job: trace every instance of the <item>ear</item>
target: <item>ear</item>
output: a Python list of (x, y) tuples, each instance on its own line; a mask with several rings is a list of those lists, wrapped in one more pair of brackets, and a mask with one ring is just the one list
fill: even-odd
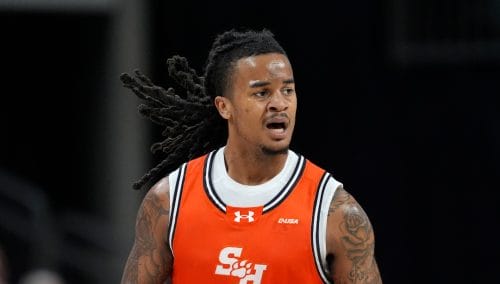
[(219, 113), (224, 119), (228, 119), (230, 118), (230, 114), (231, 104), (229, 100), (225, 97), (221, 96), (216, 96), (218, 97), (215, 97), (214, 103)]

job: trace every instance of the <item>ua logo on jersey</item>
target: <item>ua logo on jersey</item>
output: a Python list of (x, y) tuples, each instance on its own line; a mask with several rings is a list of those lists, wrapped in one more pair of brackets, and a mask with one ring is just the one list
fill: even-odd
[(250, 223), (251, 222), (252, 222), (255, 220), (253, 216), (256, 214), (253, 211), (249, 210), (248, 210), (247, 214), (241, 214), (241, 212), (239, 211), (235, 211), (234, 214), (235, 216), (234, 221), (240, 223), (242, 219), (245, 220)]
[(262, 279), (263, 274), (267, 267), (267, 265), (261, 264), (254, 264), (246, 260), (241, 260), (240, 257), (242, 253), (243, 248), (233, 247), (227, 247), (222, 249), (219, 255), (219, 263), (216, 267), (215, 274), (220, 275), (239, 278), (239, 284), (260, 284)]
[(238, 207), (226, 206), (226, 217), (229, 222), (243, 225), (248, 224), (254, 224), (258, 221), (262, 214), (263, 210), (263, 206), (255, 207)]

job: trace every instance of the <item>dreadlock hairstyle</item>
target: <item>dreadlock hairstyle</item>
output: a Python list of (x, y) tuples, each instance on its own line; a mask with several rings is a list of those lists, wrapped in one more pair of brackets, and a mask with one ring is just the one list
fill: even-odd
[(140, 179), (133, 184), (133, 189), (140, 189), (160, 173), (171, 171), (186, 161), (206, 153), (223, 145), (227, 139), (227, 125), (225, 121), (219, 114), (213, 102), (216, 96), (224, 96), (231, 85), (232, 75), (235, 64), (239, 59), (260, 54), (273, 53), (286, 54), (269, 30), (255, 31), (251, 30), (239, 31), (232, 29), (217, 36), (213, 43), (206, 62), (203, 76), (199, 76), (194, 69), (190, 68), (186, 58), (176, 55), (167, 60), (168, 71), (169, 75), (181, 88), (180, 92), (171, 87), (166, 90), (160, 86), (154, 85), (149, 78), (138, 70), (134, 71), (134, 77), (124, 72), (120, 77), (124, 87), (132, 90), (143, 102), (138, 108), (139, 112), (153, 122), (165, 127), (162, 133), (165, 140), (154, 143), (151, 147), (152, 154), (160, 151), (167, 155), (165, 159), (149, 171)]

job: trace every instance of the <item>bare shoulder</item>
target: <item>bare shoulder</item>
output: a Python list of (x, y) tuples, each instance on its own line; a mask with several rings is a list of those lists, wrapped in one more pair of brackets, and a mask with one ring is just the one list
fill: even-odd
[(164, 177), (152, 186), (147, 193), (144, 198), (138, 213), (137, 224), (139, 226), (138, 230), (144, 229), (145, 224), (149, 225), (149, 230), (153, 231), (159, 227), (163, 227), (158, 231), (163, 231), (164, 227), (168, 226), (168, 219), (170, 211), (169, 205), (170, 199), (169, 192), (170, 190), (168, 177)]
[(161, 179), (152, 186), (146, 195), (145, 198), (156, 198), (160, 199), (164, 201), (169, 201), (170, 197), (169, 198), (170, 191), (169, 180), (168, 176), (166, 176)]
[(336, 283), (382, 283), (375, 257), (375, 236), (372, 225), (368, 216), (356, 199), (340, 185), (337, 189), (331, 202), (329, 209), (327, 225), (327, 251), (334, 261), (330, 265), (332, 276)]
[(343, 186), (344, 185), (339, 185), (336, 190), (333, 198), (329, 208), (329, 216), (331, 216), (341, 207), (352, 206), (355, 201), (357, 203), (351, 194), (346, 191)]
[(355, 216), (359, 217), (363, 220), (358, 221), (368, 221), (369, 222), (368, 217), (362, 207), (357, 201), (349, 192), (344, 189), (343, 185), (339, 185), (334, 195), (330, 205), (328, 215), (329, 219), (336, 218), (345, 219), (346, 216), (354, 217)]
[(136, 220), (135, 237), (134, 244), (130, 252), (123, 274), (121, 283), (163, 283), (171, 273), (172, 261), (172, 257), (167, 244), (167, 234), (169, 222), (169, 180), (166, 176), (151, 187), (143, 199)]
[(337, 189), (331, 202), (328, 214), (328, 234), (327, 239), (331, 241), (329, 244), (331, 245), (329, 251), (342, 251), (349, 242), (354, 241), (350, 238), (358, 239), (358, 243), (365, 241), (367, 245), (372, 245), (372, 241), (369, 241), (374, 238), (373, 229), (369, 218), (361, 206), (351, 194), (340, 185)]

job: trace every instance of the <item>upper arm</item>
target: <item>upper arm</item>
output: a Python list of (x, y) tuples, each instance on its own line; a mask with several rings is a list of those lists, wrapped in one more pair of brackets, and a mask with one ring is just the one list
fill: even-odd
[(167, 235), (169, 222), (169, 181), (167, 176), (156, 183), (148, 192), (144, 198), (141, 205), (136, 219), (135, 236), (135, 240), (127, 261), (122, 278), (122, 283), (163, 283), (171, 273), (172, 257), (168, 244), (168, 239)]
[(327, 253), (332, 260), (330, 264), (330, 268), (331, 276), (335, 283), (382, 283), (377, 263), (376, 262), (374, 253), (375, 247), (375, 238), (372, 226), (367, 215), (355, 199), (339, 185), (330, 205), (327, 222)]

